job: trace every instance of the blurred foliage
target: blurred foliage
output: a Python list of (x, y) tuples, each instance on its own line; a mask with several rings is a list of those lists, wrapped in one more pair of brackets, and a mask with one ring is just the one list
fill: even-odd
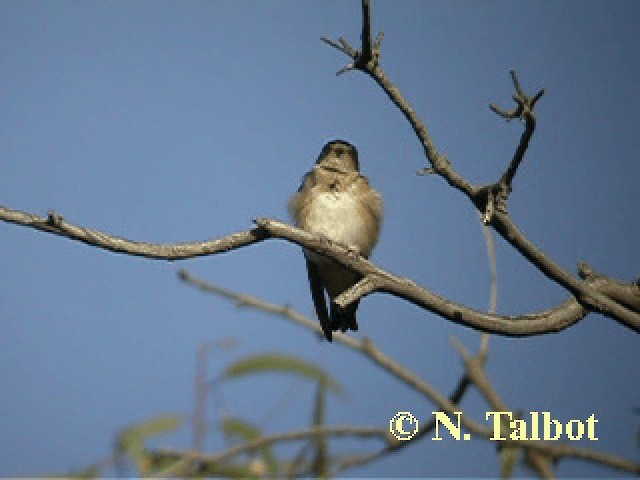
[(242, 359), (229, 365), (222, 374), (224, 379), (239, 378), (248, 375), (263, 373), (291, 373), (320, 382), (324, 382), (327, 388), (336, 393), (341, 393), (343, 389), (337, 380), (330, 376), (327, 372), (315, 365), (299, 358), (279, 353), (257, 355), (249, 356)]
[[(113, 457), (107, 462), (92, 465), (83, 470), (71, 472), (59, 477), (78, 478), (99, 478), (105, 476), (105, 469), (109, 467), (116, 469), (120, 476), (126, 475), (128, 466), (134, 467), (140, 477), (193, 475), (205, 477), (211, 476), (231, 478), (271, 478), (282, 476), (285, 472), (289, 475), (310, 475), (325, 479), (329, 468), (328, 441), (325, 435), (311, 437), (305, 441), (291, 460), (278, 460), (272, 444), (265, 445), (252, 452), (243, 453), (233, 460), (211, 461), (200, 458), (196, 460), (189, 458), (189, 451), (169, 450), (149, 450), (146, 443), (152, 438), (178, 430), (184, 425), (184, 416), (175, 414), (164, 414), (124, 427), (116, 436)], [(324, 370), (301, 358), (279, 353), (246, 356), (228, 365), (217, 378), (226, 381), (264, 374), (289, 374), (314, 382), (317, 388), (312, 407), (311, 424), (317, 427), (325, 425), (327, 393), (341, 394), (345, 391), (337, 380)], [(222, 418), (218, 425), (218, 433), (231, 445), (243, 445), (261, 438), (263, 433), (260, 427), (235, 416)]]

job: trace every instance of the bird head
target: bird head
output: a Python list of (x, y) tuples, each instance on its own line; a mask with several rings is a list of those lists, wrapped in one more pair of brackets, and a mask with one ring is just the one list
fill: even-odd
[(358, 154), (356, 148), (348, 142), (341, 140), (334, 140), (327, 143), (323, 148), (316, 162), (316, 164), (326, 169), (343, 173), (359, 172), (359, 167)]

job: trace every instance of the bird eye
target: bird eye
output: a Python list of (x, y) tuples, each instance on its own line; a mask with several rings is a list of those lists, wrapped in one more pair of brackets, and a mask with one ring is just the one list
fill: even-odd
[(341, 147), (335, 147), (334, 149), (334, 153), (338, 156), (340, 156), (344, 153), (344, 149)]

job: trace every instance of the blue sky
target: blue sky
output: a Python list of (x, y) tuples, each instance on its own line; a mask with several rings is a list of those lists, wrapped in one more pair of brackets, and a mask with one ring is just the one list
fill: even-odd
[[(358, 0), (327, 2), (148, 2), (2, 2), (0, 15), (0, 205), (41, 214), (53, 208), (71, 222), (143, 242), (198, 241), (246, 229), (258, 215), (286, 219), (286, 201), (327, 140), (345, 137), (359, 148), (362, 169), (385, 198), (386, 218), (374, 262), (454, 300), (482, 310), (488, 306), (489, 272), (483, 235), (472, 205), (438, 178), (414, 175), (426, 162), (408, 124), (374, 83), (360, 72), (334, 77), (346, 59), (320, 42), (319, 36), (359, 38), (361, 13)], [(82, 467), (109, 454), (117, 430), (165, 411), (188, 415), (192, 411), (195, 356), (199, 343), (237, 337), (238, 348), (214, 351), (208, 365), (212, 378), (230, 362), (252, 353), (278, 351), (298, 355), (331, 371), (348, 389), (349, 397), (330, 399), (329, 424), (358, 423), (383, 427), (399, 409), (429, 417), (432, 405), (361, 358), (334, 344), (320, 343), (305, 330), (264, 314), (241, 309), (179, 283), (175, 273), (181, 266), (211, 282), (313, 315), (303, 258), (297, 247), (274, 240), (224, 255), (171, 264), (117, 255), (14, 225), (0, 224), (0, 241), (4, 254), (0, 293), (0, 476), (35, 475)], [(493, 101), (510, 108), (513, 91), (507, 70), (515, 68), (529, 93), (546, 86), (547, 93), (538, 105), (538, 129), (516, 178), (509, 208), (518, 227), (553, 259), (572, 272), (582, 259), (603, 273), (629, 281), (640, 275), (638, 252), (640, 116), (639, 4), (635, 2), (469, 2), (373, 1), (373, 31), (385, 31), (381, 65), (425, 121), (439, 149), (474, 183), (495, 181), (511, 158), (523, 127), (497, 118), (486, 106)], [(514, 409), (549, 411), (563, 421), (597, 415), (600, 441), (582, 445), (640, 461), (635, 439), (640, 424), (631, 407), (640, 405), (637, 365), (638, 337), (609, 319), (594, 315), (561, 334), (524, 339), (492, 338), (487, 372), (506, 403)], [(463, 368), (447, 337), (454, 334), (475, 350), (479, 335), (381, 293), (364, 299), (359, 310), (360, 332), (446, 394), (455, 386)], [(277, 375), (225, 386), (225, 409), (275, 433), (309, 424), (314, 385)], [(353, 473), (362, 476), (431, 476), (498, 475), (499, 463), (492, 442), (424, 442)], [(498, 311), (512, 315), (555, 306), (567, 296), (498, 238)], [(558, 475), (610, 475), (616, 472), (568, 459), (559, 465)], [(189, 429), (157, 440), (158, 446), (189, 447)], [(488, 408), (473, 391), (462, 404), (480, 420)], [(221, 438), (211, 431), (206, 444), (211, 451), (223, 448)], [(285, 393), (291, 397), (284, 407), (271, 409)]]

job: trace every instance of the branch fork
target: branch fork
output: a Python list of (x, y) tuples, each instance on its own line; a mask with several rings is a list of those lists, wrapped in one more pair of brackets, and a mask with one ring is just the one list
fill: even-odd
[(334, 302), (339, 308), (344, 309), (355, 302), (376, 291), (381, 287), (380, 277), (374, 274), (371, 274), (366, 276), (354, 285), (343, 292), (339, 296), (334, 299)]
[(490, 104), (490, 109), (503, 118), (509, 121), (515, 118), (519, 118), (525, 122), (530, 116), (535, 120), (534, 107), (538, 100), (544, 95), (545, 90), (541, 89), (532, 97), (527, 96), (522, 88), (516, 73), (514, 69), (509, 71), (516, 93), (512, 98), (517, 104), (515, 109), (508, 111), (501, 108), (495, 104)]
[(513, 110), (505, 110), (495, 104), (489, 106), (491, 110), (501, 117), (509, 121), (515, 118), (520, 118), (525, 124), (525, 130), (522, 135), (517, 149), (509, 165), (498, 182), (477, 188), (471, 197), (474, 204), (482, 214), (482, 220), (485, 225), (491, 224), (495, 210), (508, 216), (508, 199), (512, 189), (512, 181), (519, 166), (523, 159), (536, 126), (536, 118), (534, 110), (535, 105), (544, 93), (544, 89), (539, 90), (534, 96), (530, 97), (523, 90), (515, 71), (511, 69), (510, 74), (516, 93), (513, 98), (517, 105)]
[(535, 130), (536, 124), (536, 116), (534, 110), (535, 105), (544, 94), (545, 90), (541, 89), (532, 97), (528, 96), (522, 88), (515, 70), (511, 70), (510, 74), (516, 93), (512, 98), (517, 104), (515, 109), (508, 111), (501, 108), (494, 104), (489, 105), (491, 110), (501, 117), (509, 121), (515, 118), (520, 118), (525, 124), (525, 130), (521, 137), (520, 143), (515, 153), (509, 166), (500, 179), (500, 183), (504, 185), (509, 192), (511, 192), (512, 182), (518, 167), (523, 159), (530, 140)]
[(355, 69), (368, 72), (372, 71), (379, 65), (380, 51), (384, 36), (383, 32), (379, 33), (375, 40), (372, 41), (370, 25), (370, 4), (369, 0), (362, 1), (363, 19), (363, 24), (361, 36), (362, 49), (358, 50), (354, 48), (342, 37), (338, 37), (337, 41), (321, 36), (321, 40), (330, 46), (350, 57), (353, 61), (342, 68), (336, 73), (337, 76)]

